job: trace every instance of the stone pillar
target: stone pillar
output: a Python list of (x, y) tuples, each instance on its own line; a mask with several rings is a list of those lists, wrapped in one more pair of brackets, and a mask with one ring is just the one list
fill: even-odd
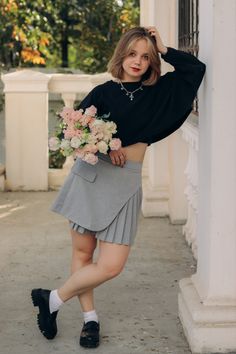
[[(142, 211), (144, 216), (164, 216), (168, 215), (168, 177), (169, 179), (168, 170), (167, 141), (166, 139), (158, 144), (152, 144), (148, 149), (148, 155), (145, 159), (147, 163), (146, 165), (147, 175), (143, 182), (143, 196)], [(163, 15), (159, 11), (161, 0), (140, 0), (141, 14), (140, 22), (141, 26), (148, 26), (152, 25), (157, 26), (159, 18)], [(162, 32), (159, 23), (159, 29), (162, 36), (167, 37), (168, 31), (162, 27)]]
[[(169, 215), (172, 223), (182, 223), (186, 221), (186, 215), (187, 211), (186, 204), (186, 199), (184, 195), (185, 179), (183, 170), (186, 164), (187, 147), (179, 133), (177, 132), (170, 137), (159, 142), (151, 145), (149, 149), (148, 162), (148, 177), (144, 179), (143, 190), (143, 198), (142, 211), (144, 216), (165, 216)], [(177, 2), (174, 0), (141, 0), (141, 26), (148, 26), (153, 25), (157, 27), (165, 45), (170, 46), (177, 47)], [(162, 73), (174, 69), (162, 60)]]
[(187, 243), (191, 246), (194, 256), (197, 260), (197, 240), (196, 233), (197, 217), (198, 207), (197, 203), (198, 199), (198, 140), (198, 133), (199, 131), (198, 126), (186, 122), (181, 129), (183, 134), (183, 138), (188, 145), (188, 160), (187, 165), (184, 171), (186, 176), (186, 186), (184, 192), (186, 196), (187, 200), (187, 221), (183, 228), (183, 233), (185, 236)]
[(143, 193), (142, 212), (145, 217), (158, 216), (164, 216), (168, 215), (168, 196), (169, 198), (168, 181), (169, 177), (168, 172), (168, 155), (167, 142), (163, 140), (158, 143), (153, 144), (149, 147), (148, 162), (148, 174), (144, 181), (143, 186)]
[(168, 145), (169, 177), (169, 204), (168, 202), (169, 217), (172, 224), (183, 224), (186, 222), (187, 210), (187, 200), (184, 192), (186, 188), (187, 181), (186, 177), (184, 173), (187, 163), (188, 152), (189, 148), (187, 143), (183, 139), (181, 129), (177, 131), (168, 138)]
[(6, 179), (7, 189), (12, 190), (48, 190), (48, 83), (50, 76), (39, 72), (28, 70), (23, 70), (1, 76), (4, 83), (5, 100), (6, 110), (5, 108), (6, 120)]
[(197, 272), (191, 278), (180, 280), (179, 313), (185, 332), (193, 353), (236, 353), (236, 347), (236, 160), (235, 156), (236, 146), (236, 102), (235, 98), (236, 88), (236, 0), (200, 0), (200, 51), (199, 55), (207, 66), (205, 79), (199, 94), (200, 105), (199, 110), (200, 123), (199, 138), (199, 197), (197, 226), (198, 248), (198, 261)]

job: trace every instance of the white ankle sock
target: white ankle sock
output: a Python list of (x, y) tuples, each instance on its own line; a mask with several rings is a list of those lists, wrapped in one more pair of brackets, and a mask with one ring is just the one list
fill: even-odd
[(98, 324), (98, 317), (95, 310), (91, 310), (93, 311), (83, 312), (84, 318), (84, 322), (86, 323), (90, 321), (96, 321)]
[(50, 313), (52, 313), (58, 310), (60, 306), (64, 303), (60, 298), (58, 294), (57, 290), (53, 290), (50, 292), (49, 303), (49, 307)]

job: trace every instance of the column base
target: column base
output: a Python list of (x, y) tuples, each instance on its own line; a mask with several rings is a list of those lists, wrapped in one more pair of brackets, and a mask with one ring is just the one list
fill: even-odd
[(204, 305), (199, 296), (191, 278), (186, 278), (181, 280), (179, 284), (180, 292), (178, 297), (179, 315), (185, 334), (193, 354), (210, 354), (227, 353), (236, 354), (236, 306), (208, 306)]
[(143, 179), (143, 191), (142, 212), (144, 217), (164, 217), (169, 215), (168, 201), (169, 197), (168, 188), (164, 187), (159, 187), (154, 188), (149, 185), (148, 180), (149, 179)]

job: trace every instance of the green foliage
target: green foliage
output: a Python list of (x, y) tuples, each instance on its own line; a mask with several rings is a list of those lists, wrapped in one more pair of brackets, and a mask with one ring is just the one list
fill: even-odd
[[(49, 168), (54, 168), (58, 169), (62, 168), (64, 163), (66, 159), (66, 157), (62, 154), (61, 150), (53, 151), (49, 150)], [(56, 128), (56, 130), (53, 136), (57, 137), (60, 139), (62, 139), (64, 135), (63, 133), (64, 125), (60, 116), (57, 113), (57, 116), (59, 123)]]
[(0, 65), (6, 69), (11, 67), (24, 66), (71, 67), (80, 69), (88, 73), (102, 72), (106, 70), (106, 66), (117, 42), (124, 30), (139, 24), (139, 0), (72, 0), (68, 1), (64, 0), (0, 0)]
[(66, 159), (66, 157), (59, 151), (49, 151), (49, 168), (61, 169), (62, 168), (64, 163)]
[(118, 2), (113, 0), (104, 0), (88, 1), (88, 0), (84, 2), (87, 3), (86, 10), (83, 15), (83, 20), (80, 24), (81, 34), (79, 38), (74, 38), (74, 45), (71, 49), (73, 61), (71, 64), (75, 67), (79, 68), (87, 73), (103, 72), (106, 71), (106, 65), (114, 50), (115, 46), (121, 35), (125, 30), (139, 23), (139, 12), (138, 1), (134, 0), (127, 0), (123, 1), (123, 5), (119, 6)]
[(48, 46), (51, 38), (50, 29), (46, 18), (41, 15), (38, 9), (44, 6), (43, 0), (39, 0), (32, 2), (28, 0), (0, 0), (0, 64), (2, 68), (7, 69), (11, 67), (41, 65), (45, 65), (45, 61), (49, 55)]
[(5, 94), (0, 94), (0, 111), (1, 113), (4, 107), (5, 100), (3, 99), (5, 98), (4, 95)]

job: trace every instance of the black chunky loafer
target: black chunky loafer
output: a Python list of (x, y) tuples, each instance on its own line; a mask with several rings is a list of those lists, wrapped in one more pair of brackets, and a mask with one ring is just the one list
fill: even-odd
[(57, 332), (57, 328), (56, 319), (58, 311), (56, 311), (51, 314), (49, 308), (49, 302), (50, 290), (47, 290), (39, 288), (40, 289), (33, 289), (31, 292), (31, 296), (33, 304), (35, 307), (39, 307), (39, 312), (37, 316), (37, 320), (38, 326), (42, 334), (48, 339), (52, 339), (56, 336)]
[(83, 324), (83, 327), (80, 336), (80, 344), (82, 347), (89, 348), (95, 348), (99, 346), (99, 336), (100, 324), (95, 321), (90, 321), (88, 322)]

